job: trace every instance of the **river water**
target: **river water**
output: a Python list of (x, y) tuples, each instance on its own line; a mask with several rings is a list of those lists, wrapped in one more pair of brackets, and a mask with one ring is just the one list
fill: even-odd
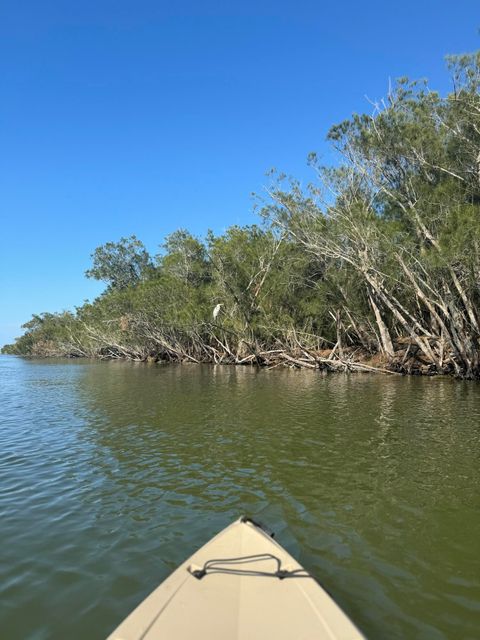
[(0, 636), (9, 640), (102, 639), (142, 599), (183, 560), (219, 530), (244, 513), (257, 517), (275, 531), (278, 541), (327, 587), (342, 607), (370, 639), (478, 639), (480, 633), (480, 384), (437, 378), (411, 378), (332, 374), (325, 377), (315, 372), (187, 365), (151, 365), (119, 362), (43, 361), (0, 357)]

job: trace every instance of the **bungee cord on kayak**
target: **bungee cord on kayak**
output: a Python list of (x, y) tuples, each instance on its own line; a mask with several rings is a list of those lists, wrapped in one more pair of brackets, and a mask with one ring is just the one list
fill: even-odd
[[(190, 567), (189, 570), (192, 575), (198, 579), (201, 579), (208, 574), (217, 573), (266, 577), (275, 577), (281, 579), (297, 577), (308, 578), (312, 577), (304, 568), (292, 570), (282, 568), (280, 559), (272, 554), (266, 553), (264, 554), (259, 554), (232, 558), (214, 559), (206, 561), (202, 568), (196, 568)], [(278, 568), (274, 571), (264, 571), (253, 569), (243, 569), (232, 566), (227, 567), (223, 565), (237, 565), (254, 562), (260, 562), (267, 560), (274, 560)]]

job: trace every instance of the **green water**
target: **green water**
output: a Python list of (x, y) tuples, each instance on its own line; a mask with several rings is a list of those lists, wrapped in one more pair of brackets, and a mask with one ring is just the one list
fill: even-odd
[(0, 637), (12, 640), (101, 639), (183, 559), (243, 512), (257, 517), (275, 530), (279, 541), (325, 585), (369, 639), (475, 639), (480, 637), (480, 384), (448, 380), (355, 375), (347, 376), (283, 370), (261, 371), (240, 367), (164, 366), (124, 363), (26, 361), (10, 357), (0, 357)]

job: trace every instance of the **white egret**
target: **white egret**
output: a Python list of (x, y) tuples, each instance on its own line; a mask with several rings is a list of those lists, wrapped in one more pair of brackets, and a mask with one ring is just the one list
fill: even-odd
[(217, 317), (223, 304), (224, 303), (218, 303), (213, 310), (213, 318), (215, 321)]

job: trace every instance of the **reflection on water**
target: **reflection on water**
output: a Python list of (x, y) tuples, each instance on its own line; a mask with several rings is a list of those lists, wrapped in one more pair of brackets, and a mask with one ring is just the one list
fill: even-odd
[(275, 531), (280, 542), (328, 587), (337, 600), (370, 638), (477, 638), (480, 613), (479, 517), (480, 385), (443, 379), (422, 379), (360, 375), (321, 375), (307, 371), (260, 371), (240, 367), (164, 366), (124, 363), (26, 361), (0, 357), (0, 513), (0, 560), (2, 568), (0, 625), (3, 637), (14, 639), (103, 638), (146, 594), (195, 549), (239, 515), (247, 513), (265, 521)]

